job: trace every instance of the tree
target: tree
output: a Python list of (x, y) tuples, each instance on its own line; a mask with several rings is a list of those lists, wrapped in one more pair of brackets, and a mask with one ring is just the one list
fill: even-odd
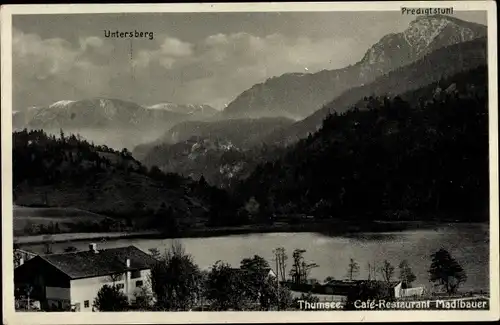
[(351, 257), (348, 267), (347, 276), (350, 281), (351, 281), (356, 277), (359, 272), (359, 266), (357, 262), (353, 259)]
[(275, 256), (276, 268), (276, 274), (278, 278), (282, 281), (286, 281), (286, 270), (287, 264), (286, 262), (288, 259), (285, 248), (281, 247), (277, 247), (273, 252)]
[(332, 276), (327, 276), (324, 280), (323, 282), (326, 283), (328, 283), (335, 280), (336, 279)]
[(231, 268), (228, 264), (218, 260), (212, 267), (207, 279), (206, 297), (212, 304), (212, 308), (219, 311), (228, 310), (241, 310), (245, 309), (247, 305), (244, 285), (242, 281), (241, 273)]
[(451, 256), (449, 252), (442, 248), (431, 255), (432, 262), (429, 270), (430, 276), (430, 282), (434, 283), (443, 287), (448, 294), (452, 294), (456, 292), (459, 286), (467, 280), (467, 276), (461, 265)]
[(149, 251), (150, 255), (154, 258), (158, 260), (160, 260), (162, 256), (161, 255), (161, 254), (157, 248), (151, 248), (147, 251)]
[(174, 242), (163, 258), (158, 261), (151, 269), (151, 285), (156, 301), (157, 307), (163, 310), (189, 310), (194, 306), (198, 299), (198, 289), (201, 284), (201, 274), (199, 268), (193, 261), (191, 255), (186, 254), (180, 242)]
[(389, 261), (385, 260), (384, 259), (383, 265), (379, 268), (379, 272), (381, 275), (383, 280), (388, 283), (391, 282), (392, 276), (393, 278), (395, 268), (391, 265)]
[(372, 263), (367, 263), (368, 275), (368, 280), (373, 280), (375, 281), (377, 277), (377, 267), (375, 261), (372, 265)]
[(148, 286), (142, 286), (139, 291), (134, 294), (135, 298), (135, 300), (134, 304), (137, 309), (140, 310), (144, 311), (151, 310), (153, 306), (153, 298), (150, 289)]
[(122, 157), (127, 158), (131, 157), (131, 153), (129, 152), (127, 148), (123, 148), (120, 154), (121, 154)]
[(292, 268), (290, 271), (290, 275), (294, 283), (299, 284), (306, 283), (311, 269), (319, 267), (319, 265), (315, 263), (309, 263), (305, 262), (303, 255), (306, 251), (305, 249), (295, 249), (293, 253), (293, 263)]
[(416, 276), (415, 275), (412, 271), (409, 265), (407, 260), (403, 260), (399, 265), (400, 274), (399, 277), (400, 281), (404, 283), (406, 287), (411, 287), (411, 284), (416, 280)]
[(118, 287), (114, 286), (104, 285), (98, 292), (93, 304), (96, 309), (100, 311), (124, 311), (128, 308), (128, 304), (127, 297), (122, 293)]
[(281, 311), (288, 310), (292, 307), (293, 303), (293, 298), (291, 293), (287, 286), (279, 285), (279, 279), (269, 277), (265, 280), (262, 292), (260, 298), (260, 305), (263, 310), (274, 310), (276, 309)]
[(254, 302), (258, 300), (263, 290), (263, 287), (268, 277), (268, 273), (270, 269), (269, 264), (265, 259), (255, 254), (253, 258), (246, 258), (241, 261), (240, 266), (241, 274), (243, 282), (245, 286), (245, 294), (250, 300)]
[(250, 217), (254, 217), (257, 216), (260, 210), (260, 205), (256, 199), (254, 198), (256, 197), (251, 197), (245, 205), (244, 208), (247, 213)]

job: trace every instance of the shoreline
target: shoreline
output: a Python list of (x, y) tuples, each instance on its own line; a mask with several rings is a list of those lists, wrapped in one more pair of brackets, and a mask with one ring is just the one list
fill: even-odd
[[(376, 221), (361, 225), (350, 222), (316, 222), (301, 224), (284, 224), (262, 225), (254, 225), (234, 227), (222, 227), (190, 229), (174, 235), (168, 235), (156, 230), (125, 232), (83, 233), (72, 233), (48, 234), (29, 236), (14, 236), (14, 243), (20, 246), (42, 244), (50, 240), (51, 243), (75, 242), (93, 240), (146, 239), (200, 238), (205, 238), (236, 235), (255, 234), (278, 233), (297, 232), (315, 232), (326, 235), (350, 235), (365, 232), (374, 233), (393, 232), (397, 232), (415, 229), (432, 228), (439, 226), (457, 224), (479, 224), (488, 225), (488, 223), (478, 222), (422, 221), (400, 221), (396, 222)], [(51, 235), (50, 239), (44, 238)]]

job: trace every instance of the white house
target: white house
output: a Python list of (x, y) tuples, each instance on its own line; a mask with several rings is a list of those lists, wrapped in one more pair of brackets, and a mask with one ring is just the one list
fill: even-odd
[(131, 302), (135, 299), (135, 295), (148, 281), (151, 267), (156, 261), (152, 256), (133, 246), (102, 250), (98, 250), (95, 244), (91, 244), (88, 251), (44, 255), (36, 256), (15, 269), (15, 284), (22, 292), (22, 288), (31, 287), (31, 299), (39, 300), (43, 310), (54, 310), (93, 311), (93, 302), (100, 288), (106, 284), (119, 286)]
[(421, 296), (425, 293), (424, 287), (406, 288), (404, 286), (403, 282), (399, 282), (394, 288), (394, 289), (395, 298), (416, 297)]

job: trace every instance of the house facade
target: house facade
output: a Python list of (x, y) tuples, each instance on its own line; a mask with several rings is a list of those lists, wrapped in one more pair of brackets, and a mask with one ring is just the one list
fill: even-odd
[(401, 282), (394, 288), (395, 292), (395, 297), (398, 298), (418, 297), (424, 295), (425, 291), (425, 288), (423, 287), (406, 288), (403, 282)]
[(15, 269), (15, 284), (18, 292), (25, 295), (27, 287), (32, 300), (33, 299), (40, 301), (42, 310), (50, 310), (81, 311), (85, 312), (94, 311), (93, 304), (99, 290), (105, 285), (114, 285), (121, 289), (131, 303), (135, 300), (135, 295), (141, 291), (148, 284), (151, 267), (156, 261), (153, 257), (133, 246), (112, 249), (98, 250), (95, 244), (91, 244), (89, 251), (38, 256), (26, 262)]

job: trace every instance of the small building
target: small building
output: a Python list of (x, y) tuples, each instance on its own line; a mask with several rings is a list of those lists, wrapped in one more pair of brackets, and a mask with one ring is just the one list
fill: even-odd
[(273, 278), (277, 278), (277, 276), (273, 269), (269, 268), (266, 268), (265, 272), (268, 274), (266, 275)]
[(131, 302), (135, 299), (135, 295), (149, 280), (150, 270), (156, 261), (153, 257), (134, 246), (102, 250), (98, 250), (96, 244), (91, 244), (88, 251), (43, 255), (36, 256), (13, 270), (15, 286), (18, 292), (25, 288), (29, 288), (29, 294), (31, 299), (40, 301), (42, 310), (48, 311), (52, 310), (65, 311), (93, 311), (93, 302), (98, 292), (105, 284), (118, 286)]
[(422, 296), (425, 292), (425, 288), (421, 287), (407, 288), (403, 282), (399, 282), (397, 286), (394, 288), (395, 292), (395, 298), (406, 298), (413, 297), (413, 298)]

